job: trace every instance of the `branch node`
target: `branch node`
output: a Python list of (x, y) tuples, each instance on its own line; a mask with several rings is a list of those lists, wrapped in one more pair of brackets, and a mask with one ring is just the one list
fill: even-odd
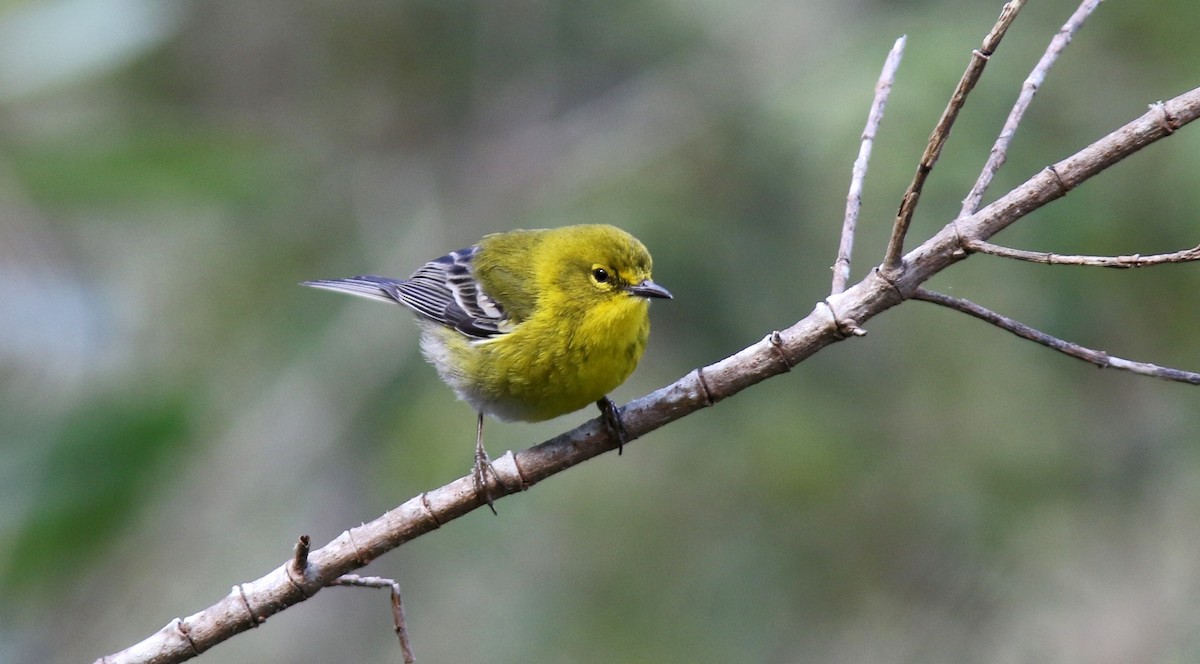
[(950, 252), (950, 257), (958, 259), (966, 258), (971, 251), (971, 238), (962, 237), (962, 233), (959, 229), (959, 217), (955, 217), (954, 221), (950, 221), (950, 228), (954, 228), (954, 242), (956, 246)]
[(442, 523), (437, 517), (429, 500), (428, 492), (422, 492), (420, 496), (421, 505), (425, 513), (425, 517), (431, 522), (433, 523), (433, 527), (436, 529), (441, 527)]
[(514, 454), (512, 460), (516, 475), (520, 483), (520, 490), (524, 491), (531, 487), (533, 483), (529, 482), (526, 477), (525, 474), (518, 461), (517, 455)]
[[(346, 536), (354, 551), (355, 557), (355, 561), (359, 567), (365, 566), (370, 562), (371, 558), (367, 556), (363, 555), (362, 551), (354, 537), (353, 529), (348, 529), (346, 532)], [(425, 494), (422, 493), (423, 499)]]
[(703, 367), (696, 369), (697, 379), (702, 390), (706, 407), (710, 407), (715, 404), (716, 401), (713, 397), (706, 379)]
[(784, 372), (789, 372), (794, 365), (789, 359), (784, 351), (781, 334), (778, 330), (774, 330), (765, 338), (775, 351), (778, 356), (780, 361), (784, 367)]
[(306, 599), (310, 598), (313, 594), (306, 590), (305, 586), (306, 576), (304, 571), (297, 570), (294, 565), (287, 565), (285, 568), (285, 575), (290, 585)]
[(257, 627), (262, 623), (266, 621), (266, 617), (260, 617), (256, 615), (251, 606), (246, 595), (242, 584), (236, 584), (233, 588), (238, 594), (249, 619), (251, 627)]
[(1163, 128), (1167, 135), (1173, 134), (1178, 129), (1182, 126), (1182, 123), (1168, 111), (1165, 103), (1159, 101), (1149, 106), (1153, 110), (1159, 111), (1158, 123)]
[(959, 259), (964, 258), (968, 253), (965, 249), (969, 240), (962, 233), (959, 226), (959, 220), (965, 215), (960, 213), (960, 215), (951, 220), (950, 225), (954, 233), (956, 246), (952, 249), (951, 253), (952, 257)]
[(516, 456), (510, 449), (492, 462), (493, 474), (498, 483), (504, 490), (506, 495), (526, 490), (530, 486), (525, 480), (516, 464)]
[(896, 278), (901, 275), (906, 265), (902, 260), (899, 265), (890, 270), (883, 266), (877, 266), (874, 270), (874, 274), (884, 282), (893, 292), (900, 301), (902, 301), (908, 298), (896, 283)]
[(821, 301), (828, 310), (835, 329), (835, 332), (839, 339), (846, 339), (852, 337), (859, 337), (864, 336), (868, 333), (858, 325), (857, 321), (851, 318), (839, 316), (829, 299)]
[(1057, 191), (1053, 192), (1055, 198), (1065, 196), (1070, 191), (1070, 187), (1068, 185), (1062, 178), (1055, 165), (1052, 164), (1043, 169), (1047, 171), (1053, 176), (1057, 189)]
[(191, 635), (191, 628), (185, 621), (177, 617), (174, 622), (176, 630), (186, 639), (193, 653), (197, 656), (203, 652), (198, 646)]

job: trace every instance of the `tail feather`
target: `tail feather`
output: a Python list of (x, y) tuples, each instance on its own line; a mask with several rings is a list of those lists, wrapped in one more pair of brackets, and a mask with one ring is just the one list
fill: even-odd
[(363, 275), (344, 279), (318, 280), (301, 282), (302, 285), (325, 290), (353, 295), (377, 301), (392, 303), (400, 303), (398, 286), (405, 280), (371, 275)]

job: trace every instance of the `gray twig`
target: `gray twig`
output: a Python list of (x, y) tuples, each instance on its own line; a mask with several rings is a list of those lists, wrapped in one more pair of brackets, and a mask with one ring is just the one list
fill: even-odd
[(1118, 256), (1065, 255), (1046, 252), (1038, 252), (1009, 248), (978, 239), (964, 239), (963, 246), (967, 251), (1043, 264), (1090, 266), (1123, 269), (1177, 263), (1200, 261), (1200, 246), (1171, 253), (1145, 255), (1137, 254)]
[(959, 217), (970, 215), (977, 211), (983, 196), (995, 174), (1006, 160), (1008, 147), (1019, 125), (1034, 96), (1044, 81), (1048, 72), (1076, 33), (1102, 0), (1084, 0), (1051, 41), (1043, 55), (1023, 84), (1022, 89), (996, 141), (990, 151), (988, 159), (976, 182), (963, 202)]
[(886, 59), (875, 89), (875, 95), (862, 136), (859, 152), (852, 169), (852, 174), (838, 254), (833, 269), (831, 296), (844, 291), (849, 280), (853, 243), (862, 200), (862, 193), (875, 137), (882, 120), (885, 108), (906, 43), (906, 36), (901, 36), (896, 41)]
[(402, 652), (403, 661), (407, 664), (414, 664), (415, 659), (408, 636), (402, 603), (400, 586), (396, 580), (381, 577), (369, 576), (363, 576), (355, 574), (343, 574), (330, 582), (330, 586), (364, 587), (371, 588), (386, 589), (390, 591), (395, 633), (397, 634)]
[(925, 183), (949, 137), (951, 129), (968, 95), (982, 75), (984, 68), (1023, 6), (1026, 0), (1011, 0), (1004, 5), (998, 19), (984, 39), (980, 48), (973, 51), (971, 59), (942, 115), (931, 134), (912, 181), (902, 198), (882, 266), (887, 273), (900, 267), (905, 237)]
[(1023, 338), (1100, 367), (1117, 369), (1141, 375), (1196, 385), (1200, 385), (1200, 373), (1196, 373), (1152, 364), (1127, 360), (1057, 338), (967, 300), (946, 295), (918, 287), (912, 298), (946, 307), (982, 320)]

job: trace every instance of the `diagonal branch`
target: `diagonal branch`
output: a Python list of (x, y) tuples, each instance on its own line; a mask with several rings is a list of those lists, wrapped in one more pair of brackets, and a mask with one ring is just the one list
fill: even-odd
[(1146, 113), (1069, 157), (1047, 167), (1042, 171), (997, 200), (970, 216), (952, 221), (931, 238), (905, 256), (903, 270), (891, 281), (901, 293), (910, 294), (924, 281), (953, 262), (964, 259), (967, 255), (963, 248), (963, 241), (987, 239), (1036, 209), (1063, 196), (1089, 179), (1149, 144), (1172, 134), (1183, 126), (1195, 120), (1200, 109), (1200, 88), (1195, 88), (1168, 101), (1152, 104)]
[(1141, 375), (1196, 385), (1200, 385), (1200, 373), (1191, 372), (1147, 363), (1137, 362), (1111, 356), (1105, 352), (1091, 349), (1052, 336), (967, 300), (920, 288), (913, 294), (912, 299), (933, 303), (980, 319), (1018, 336), (1102, 368), (1113, 368)]
[(939, 157), (948, 139), (952, 127), (969, 94), (981, 76), (988, 61), (998, 47), (1006, 32), (1027, 0), (1011, 0), (1005, 4), (997, 21), (984, 39), (980, 48), (973, 51), (971, 59), (942, 115), (932, 132), (913, 179), (903, 197), (892, 231), (883, 264), (884, 271), (891, 272), (899, 268), (905, 237), (920, 197), (924, 183)]
[(862, 201), (862, 193), (875, 136), (882, 121), (884, 111), (906, 43), (906, 36), (898, 38), (888, 55), (875, 88), (875, 95), (862, 136), (859, 153), (854, 163), (838, 253), (833, 269), (833, 278), (831, 294), (835, 295), (844, 291), (849, 280), (853, 243)]
[(1010, 248), (975, 239), (967, 239), (962, 243), (965, 250), (972, 252), (1031, 262), (1054, 265), (1073, 265), (1102, 267), (1123, 269), (1177, 263), (1200, 261), (1200, 246), (1175, 252), (1149, 255), (1106, 256), (1064, 255), (1046, 252), (1037, 252)]
[[(725, 359), (693, 371), (673, 383), (624, 406), (620, 412), (630, 441), (788, 370), (829, 345), (847, 338), (837, 318), (863, 323), (919, 292), (921, 284), (947, 267), (967, 257), (960, 244), (963, 239), (986, 239), (1128, 156), (1200, 117), (1199, 87), (1166, 102), (1153, 105), (1149, 111), (1068, 158), (1053, 165), (978, 212), (951, 223), (908, 254), (894, 279), (885, 279), (878, 269), (853, 287), (818, 304), (808, 316)], [(372, 560), (485, 504), (469, 475), (411, 499), (374, 520), (348, 530), (323, 547), (309, 552), (303, 575), (295, 575), (293, 557), (257, 580), (240, 584), (213, 605), (184, 618), (178, 618), (126, 650), (97, 660), (97, 664), (166, 663), (185, 661), (317, 593), (339, 577), (364, 566)], [(600, 420), (592, 420), (555, 438), (516, 453), (509, 452), (493, 463), (501, 482), (495, 496), (522, 491), (545, 479), (618, 446)]]
[(995, 174), (1006, 160), (1008, 147), (1024, 115), (1050, 69), (1076, 33), (1102, 0), (1084, 0), (1051, 41), (1043, 55), (1024, 82), (1021, 92), (989, 154), (988, 159), (976, 182), (963, 202), (960, 217), (972, 214), (977, 210), (984, 194)]

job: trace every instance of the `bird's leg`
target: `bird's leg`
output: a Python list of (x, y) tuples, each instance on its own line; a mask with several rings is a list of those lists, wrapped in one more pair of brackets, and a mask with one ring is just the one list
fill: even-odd
[(493, 514), (497, 515), (493, 502), (490, 485), (484, 474), (489, 473), (498, 481), (498, 477), (484, 448), (482, 437), (484, 414), (479, 412), (477, 422), (477, 437), (475, 453), (475, 462), (473, 474), (475, 488), (477, 495), (482, 495)]
[(617, 440), (618, 444), (618, 454), (621, 455), (623, 451), (623, 446), (627, 439), (628, 435), (615, 405), (606, 395), (595, 403), (600, 410), (602, 415), (602, 419), (611, 436)]

